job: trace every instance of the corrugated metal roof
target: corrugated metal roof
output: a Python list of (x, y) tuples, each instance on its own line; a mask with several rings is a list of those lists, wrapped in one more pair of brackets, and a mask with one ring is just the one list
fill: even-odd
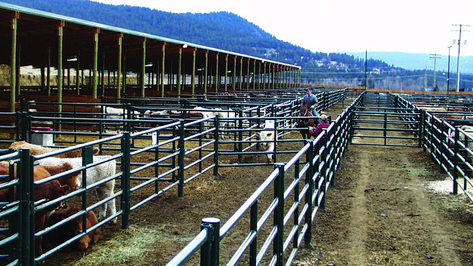
[[(160, 42), (164, 42), (168, 45), (173, 45), (182, 46), (186, 45), (189, 49), (193, 48), (209, 51), (214, 53), (225, 54), (236, 57), (264, 62), (296, 69), (300, 69), (300, 66), (293, 65), (257, 57), (233, 52), (210, 47), (187, 42), (150, 34), (102, 24), (66, 16), (19, 6), (0, 2), (0, 9), (8, 10), (14, 12), (18, 12), (21, 14), (20, 19), (25, 15), (53, 20), (54, 21), (65, 21), (66, 25), (71, 24), (79, 25), (85, 27), (84, 30), (87, 28), (93, 29), (97, 28), (103, 31), (118, 33), (122, 33), (137, 38), (146, 38), (151, 40), (155, 40)], [(81, 34), (75, 38), (83, 38), (86, 37)], [(19, 35), (23, 29), (19, 28)], [(90, 31), (83, 34), (90, 34)], [(35, 42), (37, 40), (29, 40)], [(5, 18), (2, 14), (1, 16)]]

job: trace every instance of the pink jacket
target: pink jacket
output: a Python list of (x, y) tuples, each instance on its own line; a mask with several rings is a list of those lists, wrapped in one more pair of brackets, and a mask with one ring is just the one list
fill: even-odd
[(316, 128), (312, 130), (309, 130), (309, 133), (314, 137), (316, 137), (322, 132), (323, 128), (328, 128), (330, 125), (330, 123), (322, 121), (320, 124), (318, 124)]

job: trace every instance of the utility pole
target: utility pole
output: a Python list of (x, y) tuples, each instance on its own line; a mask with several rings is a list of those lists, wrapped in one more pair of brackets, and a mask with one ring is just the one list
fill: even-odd
[(439, 56), (436, 52), (436, 50), (434, 54), (430, 54), (430, 58), (433, 59), (434, 59), (434, 73), (433, 90), (435, 91), (437, 90), (436, 75), (436, 64), (437, 58), (440, 58), (440, 54)]
[(447, 76), (447, 97), (449, 96), (449, 92), (450, 88), (449, 89), (450, 79), (450, 48), (453, 46), (449, 45), (451, 46), (448, 46), (448, 59)]
[(367, 82), (367, 50), (365, 50), (365, 69), (364, 73), (365, 71), (364, 75), (365, 91), (366, 91), (368, 87)]
[(428, 78), (427, 73), (427, 65), (425, 68), (424, 83), (424, 88), (423, 90), (424, 92), (427, 91), (427, 82)]
[(458, 45), (457, 65), (457, 81), (456, 92), (459, 92), (460, 86), (460, 72), (459, 68), (460, 64), (460, 60), (461, 42), (461, 38), (462, 30), (464, 30), (463, 27), (468, 27), (471, 25), (455, 24), (452, 26), (459, 27), (458, 32), (459, 32)]

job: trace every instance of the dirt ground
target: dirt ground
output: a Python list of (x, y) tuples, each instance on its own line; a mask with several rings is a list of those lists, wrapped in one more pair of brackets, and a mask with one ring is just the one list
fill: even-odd
[[(466, 200), (464, 195), (454, 195), (436, 192), (430, 185), (447, 177), (421, 148), (406, 148), (351, 146), (336, 176), (336, 185), (328, 191), (326, 211), (317, 216), (315, 230), (311, 248), (302, 250), (298, 255), (297, 265), (473, 265), (473, 241), (471, 237), (473, 226), (472, 204)], [(444, 182), (442, 186), (452, 188), (451, 182)]]
[[(473, 265), (473, 257), (471, 233), (473, 228), (473, 205), (467, 201), (463, 195), (453, 195), (433, 190), (431, 184), (448, 178), (421, 148), (377, 147), (372, 146), (350, 145), (335, 176), (335, 186), (328, 191), (325, 211), (319, 212), (316, 217), (311, 247), (299, 249), (294, 265)], [(224, 168), (218, 178), (212, 176), (196, 179), (185, 190), (185, 197), (181, 198), (173, 191), (136, 210), (132, 215), (129, 229), (123, 231), (119, 225), (107, 225), (103, 230), (103, 238), (84, 252), (58, 253), (49, 258), (43, 265), (164, 265), (199, 232), (201, 218), (212, 216), (222, 218), (222, 225), (254, 191), (274, 168), (272, 166), (245, 168)], [(223, 243), (223, 250), (235, 244), (239, 238), (239, 232), (237, 228), (229, 238), (236, 241)], [(227, 262), (229, 255), (222, 251), (221, 263)], [(262, 161), (266, 158), (246, 157), (247, 161)], [(193, 258), (187, 265), (198, 265), (198, 258)], [(341, 110), (330, 110), (334, 115)], [(285, 156), (278, 159), (285, 160)]]

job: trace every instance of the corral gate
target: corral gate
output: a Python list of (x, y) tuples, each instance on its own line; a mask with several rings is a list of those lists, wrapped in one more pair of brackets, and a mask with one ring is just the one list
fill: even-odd
[(352, 127), (352, 135), (351, 144), (356, 145), (402, 146), (407, 147), (419, 147), (421, 138), (420, 130), (421, 114), (419, 110), (404, 104), (400, 97), (390, 93), (376, 92), (364, 92), (353, 106), (351, 112), (353, 124)]

